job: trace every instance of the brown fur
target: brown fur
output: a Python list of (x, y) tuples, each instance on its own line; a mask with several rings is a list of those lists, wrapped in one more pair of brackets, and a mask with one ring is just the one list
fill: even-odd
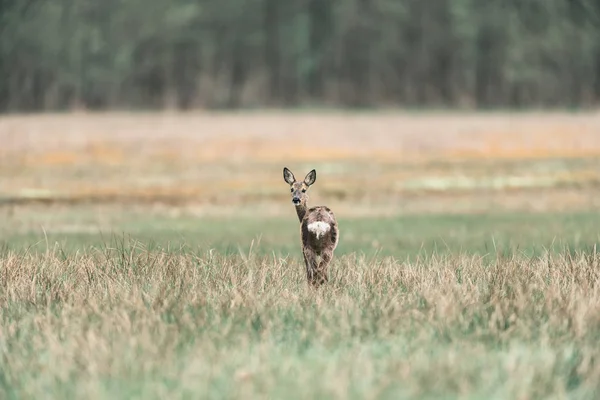
[[(317, 206), (308, 208), (307, 203), (308, 197), (307, 192), (309, 188), (316, 180), (316, 171), (313, 170), (307, 174), (304, 181), (298, 182), (289, 169), (284, 168), (283, 174), (285, 180), (290, 186), (293, 201), (296, 200), (295, 206), (300, 225), (301, 241), (303, 256), (306, 268), (308, 282), (314, 286), (318, 286), (328, 281), (328, 273), (327, 268), (333, 257), (333, 253), (339, 241), (339, 228), (334, 214), (327, 206)], [(318, 238), (313, 232), (309, 231), (308, 227), (311, 223), (320, 221), (329, 224), (330, 228), (324, 235)]]

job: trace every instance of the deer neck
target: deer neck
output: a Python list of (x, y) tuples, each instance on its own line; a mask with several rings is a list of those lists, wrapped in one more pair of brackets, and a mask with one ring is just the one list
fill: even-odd
[(302, 203), (301, 205), (295, 206), (296, 212), (300, 222), (301, 223), (305, 216), (307, 211), (307, 207), (306, 203)]

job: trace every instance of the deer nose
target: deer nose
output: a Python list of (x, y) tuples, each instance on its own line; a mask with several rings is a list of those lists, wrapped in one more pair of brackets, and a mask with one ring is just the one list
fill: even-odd
[(292, 200), (294, 204), (298, 204), (300, 203), (300, 199), (296, 197), (295, 196)]

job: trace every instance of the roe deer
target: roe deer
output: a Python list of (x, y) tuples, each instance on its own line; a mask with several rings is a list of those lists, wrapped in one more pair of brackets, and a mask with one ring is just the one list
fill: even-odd
[(308, 197), (307, 192), (309, 188), (316, 180), (316, 173), (314, 169), (307, 174), (303, 181), (298, 182), (291, 171), (285, 166), (283, 172), (284, 180), (290, 185), (292, 201), (295, 206), (300, 225), (301, 242), (308, 282), (314, 286), (318, 286), (327, 282), (327, 269), (339, 240), (339, 231), (337, 222), (333, 212), (327, 206), (317, 206), (308, 208), (307, 203)]

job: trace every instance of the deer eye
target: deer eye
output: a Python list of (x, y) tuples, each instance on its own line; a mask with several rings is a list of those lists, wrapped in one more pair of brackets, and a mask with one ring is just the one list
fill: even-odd
[(293, 188), (291, 188), (291, 192), (293, 192)]

